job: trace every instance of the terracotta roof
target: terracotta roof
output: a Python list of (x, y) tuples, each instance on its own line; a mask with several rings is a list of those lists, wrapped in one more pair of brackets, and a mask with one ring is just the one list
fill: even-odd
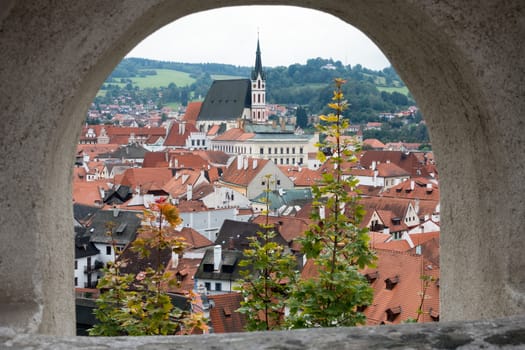
[(207, 132), (207, 136), (216, 136), (220, 129), (220, 125), (218, 124), (214, 124)]
[(180, 200), (178, 205), (177, 206), (179, 213), (195, 212), (200, 211), (208, 211), (211, 209), (209, 209), (204, 205), (202, 201), (194, 200), (189, 201), (185, 200)]
[(192, 152), (172, 152), (169, 156), (169, 163), (170, 167), (178, 169), (183, 168), (187, 168), (195, 170), (206, 169), (209, 163), (199, 155), (195, 154)]
[(103, 180), (97, 180), (99, 181), (84, 182), (74, 181), (72, 187), (72, 194), (74, 203), (83, 204), (93, 206), (101, 206), (103, 199), (100, 193), (100, 189), (107, 191), (108, 187), (107, 183)]
[[(300, 237), (304, 236), (304, 232), (308, 229), (309, 221), (301, 218), (284, 216), (278, 217), (272, 216), (268, 217), (269, 224), (273, 224), (275, 228), (288, 243)], [(261, 225), (266, 223), (266, 216), (260, 215), (251, 222)]]
[(193, 101), (195, 102), (189, 102), (187, 106), (186, 112), (182, 118), (182, 120), (187, 122), (188, 123), (195, 125), (202, 105), (202, 102), (198, 101)]
[(144, 159), (142, 165), (143, 168), (162, 167), (168, 167), (168, 153), (166, 152), (146, 152), (144, 156)]
[(171, 126), (164, 142), (164, 146), (183, 147), (186, 145), (186, 141), (189, 137), (192, 132), (199, 132), (193, 124), (188, 123), (172, 122)]
[(291, 166), (286, 166), (284, 165), (279, 167), (283, 173), (293, 181), (295, 187), (310, 187), (316, 184), (321, 180), (322, 176), (318, 170), (314, 170), (307, 168), (303, 167)]
[(386, 146), (380, 140), (373, 138), (371, 139), (367, 139), (363, 140), (363, 147), (367, 146), (373, 149), (382, 149)]
[(256, 135), (253, 133), (248, 133), (243, 130), (244, 129), (238, 128), (233, 128), (228, 130), (222, 134), (214, 138), (213, 141), (224, 141), (247, 140), (252, 138)]
[(369, 168), (374, 160), (377, 164), (390, 162), (395, 164), (409, 172), (412, 177), (428, 177), (429, 175), (423, 164), (421, 164), (416, 156), (411, 153), (406, 153), (399, 151), (385, 151), (367, 150), (369, 151), (364, 151), (359, 159), (360, 164), (364, 167)]
[(198, 155), (202, 158), (207, 161), (211, 164), (218, 165), (227, 165), (228, 161), (230, 158), (230, 156), (224, 152), (220, 151), (204, 150), (198, 150), (191, 152), (194, 154)]
[[(130, 187), (134, 189), (140, 186), (142, 193), (162, 190), (163, 186), (165, 186), (172, 177), (172, 173), (170, 169), (166, 168), (131, 168), (126, 170), (118, 180), (120, 184)], [(115, 177), (115, 182), (117, 182), (117, 177)]]
[[(410, 318), (416, 318), (420, 302), (423, 283), (420, 276), (425, 275), (432, 276), (436, 281), (439, 277), (439, 266), (433, 264), (422, 256), (408, 253), (377, 249), (376, 253), (378, 258), (375, 268), (367, 268), (361, 272), (366, 275), (368, 273), (377, 278), (370, 280), (374, 293), (374, 299), (372, 305), (368, 306), (364, 312), (367, 318), (367, 324), (371, 325), (380, 324), (380, 322), (398, 324), (403, 322)], [(432, 321), (430, 313), (439, 314), (439, 288), (435, 281), (428, 284), (423, 305), (423, 313), (420, 317), (420, 322), (428, 322)], [(385, 279), (398, 280), (391, 290), (387, 289)], [(389, 320), (389, 311), (394, 318)], [(396, 315), (392, 315), (392, 311), (400, 313)]]
[(167, 182), (163, 184), (162, 189), (164, 191), (170, 195), (174, 198), (178, 198), (183, 197), (187, 194), (187, 186), (189, 185), (194, 186), (197, 181), (201, 175), (201, 170), (184, 169), (176, 171), (175, 176), (170, 178)]
[(411, 249), (411, 248), (409, 244), (406, 240), (402, 239), (398, 240), (392, 240), (388, 242), (378, 243), (374, 244), (374, 249), (379, 249), (390, 250), (394, 251), (405, 252)]
[(166, 271), (170, 274), (171, 278), (176, 279), (178, 282), (178, 285), (170, 286), (167, 282), (166, 287), (168, 292), (170, 292), (185, 295), (194, 289), (194, 276), (201, 262), (201, 258), (183, 258), (178, 258), (178, 264), (174, 269), (173, 265), (173, 261), (174, 260), (170, 259), (167, 264)]
[(110, 139), (115, 136), (125, 136), (129, 137), (133, 133), (136, 137), (141, 136), (153, 136), (151, 135), (164, 136), (167, 130), (162, 127), (150, 127), (152, 128), (144, 127), (127, 127), (109, 126), (105, 126), (106, 132)]
[(198, 248), (207, 247), (213, 245), (214, 243), (192, 228), (189, 227), (185, 227), (174, 235), (178, 237), (182, 237), (189, 247), (194, 248)]
[(393, 163), (381, 163), (376, 165), (376, 167), (378, 171), (378, 176), (383, 177), (393, 177), (408, 176), (411, 174), (404, 169)]
[[(244, 165), (239, 171), (237, 165), (240, 157), (236, 157), (234, 161), (225, 169), (223, 174), (221, 180), (226, 182), (243, 186), (247, 186), (254, 178), (264, 167), (269, 161), (264, 159), (244, 158), (244, 162), (246, 162), (247, 166), (245, 169)], [(256, 161), (256, 167), (254, 165)]]
[(246, 322), (246, 316), (236, 311), (236, 310), (240, 308), (240, 303), (243, 297), (238, 293), (227, 293), (229, 294), (210, 295), (209, 299), (213, 300), (214, 304), (210, 311), (210, 318), (213, 329), (215, 333), (222, 333), (243, 332)]
[(440, 194), (439, 187), (436, 183), (424, 178), (418, 177), (420, 178), (415, 178), (402, 182), (399, 184), (381, 192), (381, 196), (386, 197), (407, 198), (411, 199), (428, 200), (438, 202), (440, 198)]
[(414, 204), (414, 200), (396, 198), (376, 197), (362, 197), (359, 202), (367, 210), (377, 210), (378, 212), (383, 211), (390, 211), (395, 217), (404, 218), (407, 212), (410, 203)]
[(77, 146), (77, 155), (82, 156), (83, 154), (87, 154), (91, 160), (95, 159), (100, 154), (106, 153), (110, 153), (115, 151), (119, 148), (119, 144), (81, 144)]

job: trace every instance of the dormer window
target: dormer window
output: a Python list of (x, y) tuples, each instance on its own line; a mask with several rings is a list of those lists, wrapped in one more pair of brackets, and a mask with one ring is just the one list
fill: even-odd
[(400, 315), (401, 311), (402, 311), (401, 306), (397, 306), (397, 307), (390, 308), (386, 310), (387, 317), (387, 321), (392, 322)]
[(373, 272), (370, 272), (365, 274), (364, 277), (367, 279), (368, 283), (372, 283), (378, 278), (379, 274), (378, 270)]
[(440, 318), (439, 312), (434, 310), (431, 307), (429, 310), (429, 316), (431, 317), (432, 321), (437, 322), (439, 321), (439, 316)]
[(397, 274), (396, 276), (388, 278), (385, 280), (386, 288), (387, 290), (391, 290), (396, 286), (399, 281), (399, 277)]

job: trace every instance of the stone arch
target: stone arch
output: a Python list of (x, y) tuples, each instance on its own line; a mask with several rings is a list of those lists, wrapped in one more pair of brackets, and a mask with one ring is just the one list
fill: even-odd
[(525, 222), (524, 183), (525, 145), (522, 115), (525, 103), (523, 78), (524, 68), (522, 39), (525, 35), (522, 2), (428, 1), (381, 1), (291, 0), (206, 0), (182, 3), (168, 0), (88, 1), (7, 0), (0, 5), (0, 108), (2, 116), (0, 126), (0, 209), (0, 281), (0, 325), (7, 325), (19, 331), (74, 335), (74, 312), (72, 284), (73, 240), (64, 239), (71, 231), (70, 178), (76, 140), (88, 104), (105, 78), (125, 54), (142, 39), (160, 27), (187, 14), (216, 7), (255, 4), (277, 4), (313, 7), (334, 15), (359, 28), (381, 47), (412, 91), (426, 117), (442, 176), (442, 309), (443, 320), (484, 318), (524, 313), (525, 261), (522, 256), (521, 236)]

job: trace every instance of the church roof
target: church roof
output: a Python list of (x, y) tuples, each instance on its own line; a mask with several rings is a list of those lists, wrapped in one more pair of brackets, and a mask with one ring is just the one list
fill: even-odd
[(265, 79), (265, 74), (262, 68), (261, 52), (260, 50), (259, 39), (257, 42), (256, 58), (254, 70), (252, 72), (251, 78), (252, 80), (256, 80), (258, 76), (259, 74), (264, 81)]
[(198, 120), (210, 120), (214, 121), (227, 120), (236, 120), (242, 116), (244, 108), (251, 108), (251, 83), (249, 79), (235, 79), (233, 80), (215, 80), (212, 84), (202, 105), (198, 118)]

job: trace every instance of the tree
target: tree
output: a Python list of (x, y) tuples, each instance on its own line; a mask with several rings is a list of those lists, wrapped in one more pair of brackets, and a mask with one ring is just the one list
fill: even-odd
[[(201, 314), (191, 314), (174, 306), (166, 290), (167, 285), (176, 281), (166, 271), (166, 267), (160, 260), (160, 252), (166, 249), (171, 249), (174, 253), (179, 254), (185, 249), (185, 243), (173, 235), (171, 230), (182, 221), (175, 206), (163, 200), (159, 200), (151, 206), (152, 210), (145, 210), (143, 214), (143, 220), (147, 223), (140, 228), (139, 237), (132, 244), (132, 248), (142, 260), (155, 251), (158, 258), (153, 268), (149, 267), (137, 274), (122, 274), (121, 269), (130, 262), (121, 259), (110, 265), (104, 270), (105, 274), (99, 281), (97, 288), (101, 289), (101, 296), (96, 300), (97, 306), (95, 315), (99, 322), (89, 331), (90, 335), (107, 336), (134, 335), (157, 335), (190, 334), (194, 328), (206, 329), (205, 321)], [(108, 225), (108, 233), (112, 238), (112, 227)]]
[[(299, 280), (290, 300), (290, 326), (294, 328), (317, 327), (350, 326), (364, 323), (365, 317), (359, 310), (373, 300), (373, 290), (357, 269), (372, 266), (375, 258), (368, 245), (369, 237), (367, 229), (361, 229), (359, 225), (364, 215), (364, 209), (358, 204), (357, 185), (358, 181), (353, 177), (343, 178), (341, 164), (355, 158), (350, 146), (342, 141), (341, 135), (348, 125), (348, 120), (342, 118), (342, 113), (348, 106), (341, 89), (345, 81), (336, 78), (332, 101), (328, 106), (336, 112), (319, 117), (324, 123), (318, 127), (319, 131), (328, 134), (325, 143), (319, 144), (319, 149), (333, 149), (332, 155), (328, 161), (333, 171), (325, 172), (319, 185), (313, 187), (315, 210), (311, 213), (312, 224), (301, 241), (303, 251), (308, 259), (316, 266), (318, 275), (313, 278)], [(320, 151), (317, 156), (321, 161), (325, 161), (326, 155)]]
[(308, 123), (308, 117), (305, 109), (299, 106), (297, 109), (296, 115), (297, 119), (297, 123), (296, 121), (297, 126), (303, 129), (307, 127)]
[(273, 226), (269, 222), (269, 199), (271, 176), (267, 174), (266, 179), (265, 199), (266, 209), (262, 212), (266, 217), (266, 223), (261, 225), (261, 230), (257, 232), (257, 236), (250, 238), (249, 248), (244, 250), (244, 259), (238, 264), (246, 269), (240, 272), (242, 277), (239, 281), (239, 289), (244, 298), (238, 311), (247, 315), (247, 330), (251, 331), (274, 330), (283, 329), (285, 325), (285, 304), (289, 296), (291, 287), (295, 282), (296, 268), (297, 264), (294, 256), (273, 240), (277, 236)]

